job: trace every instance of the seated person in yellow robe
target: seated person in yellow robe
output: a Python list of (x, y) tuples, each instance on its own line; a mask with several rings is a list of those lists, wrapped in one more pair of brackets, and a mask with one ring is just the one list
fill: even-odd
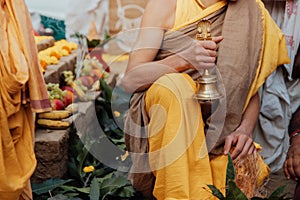
[[(224, 193), (226, 179), (227, 155), (230, 151), (232, 158), (237, 161), (249, 156), (259, 157), (252, 138), (259, 111), (259, 98), (257, 94), (258, 89), (273, 70), (281, 64), (289, 62), (287, 55), (284, 36), (268, 14), (261, 1), (247, 0), (230, 1), (222, 0), (151, 0), (145, 10), (135, 47), (130, 55), (128, 66), (121, 84), (127, 92), (133, 93), (125, 124), (125, 140), (133, 162), (131, 169), (131, 179), (134, 187), (148, 198), (163, 199), (215, 199), (206, 186), (210, 184), (214, 185)], [(223, 96), (215, 106), (211, 114), (207, 119), (203, 120), (200, 104), (194, 97), (198, 87), (195, 82), (203, 72), (204, 69), (208, 69), (217, 75), (219, 80), (218, 87)], [(211, 21), (211, 30), (212, 40), (200, 41), (195, 39), (199, 30), (196, 24), (203, 19)], [(262, 172), (264, 178), (269, 173), (266, 166)], [(260, 177), (255, 177), (257, 183), (262, 181)], [(254, 163), (251, 167), (257, 169)], [(254, 195), (253, 191), (247, 197)]]
[(37, 55), (37, 51), (34, 39), (30, 16), (23, 0), (18, 1), (14, 0), (0, 0), (0, 92), (0, 171), (0, 200), (20, 200), (24, 199), (28, 200), (32, 199), (32, 195), (30, 183), (30, 178), (34, 171), (36, 166), (36, 160), (34, 152), (34, 112), (41, 112), (50, 111), (51, 107), (44, 81), (39, 64)]

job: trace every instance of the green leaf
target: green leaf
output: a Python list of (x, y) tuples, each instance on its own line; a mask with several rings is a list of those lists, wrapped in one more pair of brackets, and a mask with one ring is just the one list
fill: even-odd
[(235, 178), (235, 171), (233, 162), (230, 154), (228, 154), (228, 162), (227, 166), (226, 179), (226, 183), (230, 182), (228, 181), (230, 180), (234, 180)]
[(36, 184), (32, 184), (32, 192), (38, 195), (42, 194), (47, 193), (52, 190), (63, 185), (73, 180), (71, 179), (66, 180), (58, 179), (50, 179), (43, 182), (44, 183)]
[(131, 186), (126, 186), (122, 188), (119, 188), (115, 193), (116, 196), (125, 198), (126, 196), (127, 198), (130, 197), (134, 196), (135, 192), (134, 188), (130, 185)]
[(113, 178), (112, 177), (114, 172), (112, 172), (108, 174), (101, 178), (98, 178), (98, 181), (102, 184), (105, 180)]
[(47, 199), (48, 200), (66, 200), (70, 199), (66, 196), (61, 194), (59, 194), (55, 196)]
[(107, 171), (106, 169), (102, 168), (98, 169), (97, 169), (93, 172), (93, 176), (97, 177), (100, 176), (104, 175)]
[[(76, 164), (76, 162), (74, 158), (70, 157), (69, 159), (68, 168), (68, 172), (72, 178), (77, 179), (82, 179), (80, 174), (78, 174), (78, 170)], [(83, 180), (82, 181), (83, 183)]]
[(87, 38), (87, 44), (89, 48), (94, 48), (98, 46), (99, 44), (100, 46), (101, 40), (97, 39), (88, 40)]
[(226, 199), (235, 200), (248, 200), (245, 194), (237, 187), (235, 182), (231, 180), (229, 180), (228, 184), (228, 188), (226, 192), (227, 192), (226, 195)]
[(70, 198), (79, 196), (79, 193), (77, 192), (73, 192), (64, 194), (66, 196)]
[(129, 181), (124, 177), (122, 176), (116, 176), (113, 171), (113, 173), (109, 174), (105, 177), (101, 179), (97, 179), (100, 180), (100, 193), (103, 198), (110, 195), (111, 196), (118, 196), (122, 193), (124, 188), (130, 185)]
[(112, 90), (108, 85), (105, 80), (101, 79), (100, 80), (100, 88), (103, 93), (102, 93), (104, 98), (107, 102), (111, 102), (112, 94)]
[(89, 194), (90, 192), (90, 187), (80, 188), (75, 187), (76, 190), (80, 192), (85, 194)]
[(97, 179), (95, 178), (91, 181), (90, 190), (90, 200), (99, 200), (100, 196), (99, 183)]
[(275, 200), (280, 199), (283, 194), (282, 194), (284, 190), (286, 187), (286, 185), (284, 185), (279, 187), (273, 192), (272, 193), (269, 197), (269, 199)]
[[(82, 150), (77, 157), (77, 160), (79, 163), (77, 167), (78, 174), (80, 174), (81, 178), (85, 176), (85, 173), (82, 171), (84, 162), (85, 162), (86, 158), (87, 157), (89, 153), (87, 149), (84, 147), (83, 146)], [(82, 179), (81, 179), (82, 181), (84, 180)]]
[(74, 186), (63, 185), (61, 186), (60, 187), (61, 191), (62, 189), (61, 193), (65, 193), (74, 192), (75, 191)]
[(214, 196), (221, 200), (224, 200), (225, 198), (223, 194), (221, 193), (219, 189), (218, 189), (213, 185), (207, 185), (211, 191)]
[(79, 188), (74, 186), (66, 186), (64, 185), (59, 187), (62, 188), (65, 192), (70, 191), (77, 191), (85, 194), (89, 194), (90, 192), (90, 188), (88, 187), (83, 188)]

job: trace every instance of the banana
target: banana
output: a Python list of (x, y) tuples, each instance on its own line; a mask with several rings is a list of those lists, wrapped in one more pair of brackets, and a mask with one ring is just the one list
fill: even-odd
[(69, 111), (65, 110), (53, 110), (53, 111), (41, 113), (38, 114), (38, 118), (41, 119), (64, 119), (70, 116), (72, 114)]
[(38, 125), (45, 128), (54, 129), (65, 129), (69, 127), (70, 126), (70, 122), (66, 121), (57, 120), (45, 119), (38, 119), (37, 122)]

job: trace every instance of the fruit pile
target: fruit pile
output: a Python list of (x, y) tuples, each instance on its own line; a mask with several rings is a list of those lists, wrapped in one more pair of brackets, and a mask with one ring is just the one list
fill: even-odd
[(103, 65), (95, 58), (86, 57), (83, 62), (82, 66), (79, 72), (79, 76), (77, 79), (72, 71), (64, 71), (62, 75), (63, 75), (65, 83), (61, 86), (57, 83), (47, 83), (46, 85), (48, 93), (52, 108), (52, 111), (50, 112), (38, 114), (37, 121), (38, 126), (50, 129), (64, 129), (69, 127), (70, 123), (66, 118), (70, 117), (73, 112), (77, 110), (75, 106), (79, 106), (75, 102), (76, 100), (81, 101), (87, 101), (93, 97), (87, 93), (100, 90), (100, 84), (99, 79), (104, 79), (108, 77), (108, 73), (103, 69)]
[(39, 113), (37, 116), (37, 125), (40, 127), (51, 129), (64, 129), (69, 127), (71, 123), (67, 120), (63, 120), (69, 117), (74, 113), (77, 112), (77, 105), (73, 103), (74, 99), (74, 89), (68, 86), (65, 86), (61, 88), (60, 89), (59, 84), (49, 83), (46, 85), (52, 108), (52, 111), (43, 113)]
[(63, 110), (69, 105), (73, 102), (74, 96), (73, 92), (74, 92), (73, 88), (66, 86), (65, 86), (62, 88), (59, 87), (59, 84), (49, 83), (46, 85), (47, 87), (48, 94), (51, 104), (53, 110)]
[[(48, 65), (53, 65), (58, 64), (59, 61), (62, 56), (67, 56), (71, 54), (73, 50), (75, 50), (77, 49), (77, 45), (74, 43), (63, 39), (63, 40), (56, 41), (53, 46), (39, 52), (38, 55), (38, 56), (43, 73), (45, 71)], [(37, 38), (36, 41), (39, 41)]]
[(81, 101), (89, 100), (89, 97), (85, 94), (89, 91), (96, 91), (100, 90), (100, 84), (99, 79), (104, 79), (108, 78), (109, 74), (103, 69), (103, 65), (95, 58), (91, 58), (87, 56), (82, 63), (82, 66), (77, 67), (75, 71), (77, 71), (78, 75), (77, 79), (76, 76), (72, 71), (65, 71), (63, 72), (64, 78), (66, 84), (74, 89), (74, 93)]
[(68, 110), (54, 110), (54, 111), (43, 113), (39, 113), (37, 116), (37, 125), (40, 127), (50, 129), (65, 129), (69, 127), (70, 127), (71, 123), (68, 121), (63, 119), (65, 119), (72, 115), (71, 114)]

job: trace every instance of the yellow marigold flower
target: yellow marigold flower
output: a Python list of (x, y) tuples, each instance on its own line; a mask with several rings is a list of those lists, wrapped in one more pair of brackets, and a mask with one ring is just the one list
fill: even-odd
[(54, 56), (50, 56), (50, 61), (49, 59), (50, 64), (58, 64), (58, 59)]
[(83, 168), (83, 171), (86, 173), (93, 172), (95, 170), (94, 166), (90, 165), (91, 166), (87, 166)]
[(120, 116), (120, 112), (116, 111), (114, 111), (114, 113), (115, 117), (119, 117)]

